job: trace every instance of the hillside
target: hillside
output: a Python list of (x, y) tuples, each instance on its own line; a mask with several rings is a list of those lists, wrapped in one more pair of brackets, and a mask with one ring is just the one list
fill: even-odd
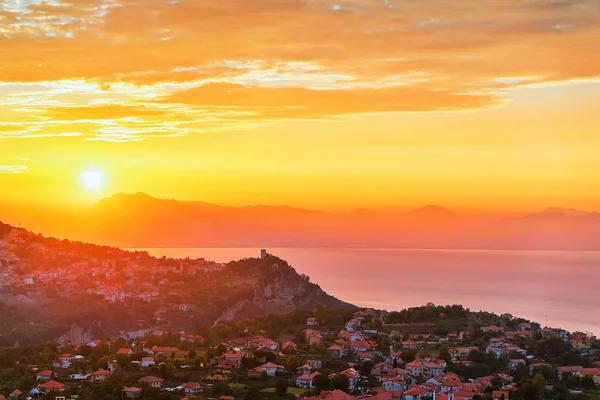
[(345, 308), (354, 307), (329, 295), (307, 277), (299, 274), (284, 260), (272, 255), (263, 259), (252, 258), (220, 264), (203, 259), (157, 259), (144, 252), (128, 252), (116, 248), (42, 237), (26, 230), (0, 224), (0, 336), (0, 342), (9, 345), (54, 340), (61, 342), (86, 340), (98, 336), (109, 337), (140, 329), (189, 330), (233, 320), (241, 315), (247, 317), (312, 308), (317, 304)]
[(555, 208), (550, 208), (537, 213), (522, 215), (482, 214), (464, 214), (435, 205), (430, 205), (406, 212), (392, 211), (359, 210), (342, 214), (289, 207), (261, 206), (229, 207), (209, 203), (158, 199), (142, 193), (132, 194), (117, 194), (101, 200), (85, 210), (42, 213), (13, 212), (4, 209), (0, 210), (0, 219), (9, 218), (14, 225), (21, 222), (32, 228), (55, 236), (131, 248), (158, 247), (386, 247), (411, 248), (599, 250), (600, 216), (595, 212)]
[[(192, 333), (153, 331), (140, 336), (107, 340), (99, 339), (81, 344), (0, 347), (0, 395), (9, 396), (16, 388), (24, 392), (36, 387), (51, 400), (58, 394), (52, 389), (64, 387), (73, 400), (117, 400), (122, 390), (141, 392), (141, 398), (153, 400), (215, 399), (230, 396), (246, 400), (408, 400), (421, 393), (421, 399), (454, 400), (498, 400), (503, 397), (512, 400), (597, 400), (600, 383), (600, 343), (595, 336), (552, 328), (506, 313), (500, 315), (483, 311), (474, 312), (460, 305), (428, 305), (389, 312), (385, 310), (316, 307), (312, 310), (296, 310), (288, 313), (236, 320), (216, 327), (200, 329)], [(194, 388), (193, 397), (189, 397), (189, 388)]]

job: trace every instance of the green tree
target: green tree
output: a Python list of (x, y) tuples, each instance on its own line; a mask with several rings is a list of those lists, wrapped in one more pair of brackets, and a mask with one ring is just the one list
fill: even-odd
[(223, 381), (219, 381), (214, 384), (211, 390), (212, 397), (217, 397), (217, 398), (224, 395), (231, 395), (233, 394), (233, 390), (231, 388), (227, 383)]
[(402, 359), (405, 363), (409, 363), (415, 360), (416, 356), (416, 351), (414, 350), (403, 350), (402, 353)]
[(278, 381), (275, 387), (275, 394), (279, 397), (283, 397), (287, 395), (288, 387), (288, 382), (284, 380), (279, 380), (281, 381)]
[(169, 363), (162, 363), (160, 366), (160, 374), (161, 378), (168, 380), (172, 377), (175, 370), (175, 368), (173, 364)]
[(160, 389), (146, 386), (142, 388), (142, 395), (143, 399), (154, 400), (159, 400), (160, 394)]
[(330, 381), (330, 387), (333, 391), (338, 389), (343, 391), (348, 392), (349, 388), (349, 380), (346, 376), (337, 374), (334, 378), (333, 377)]
[(500, 388), (502, 385), (502, 379), (501, 379), (497, 376), (493, 377), (490, 382), (491, 383), (493, 388), (496, 390), (500, 389)]
[(373, 367), (373, 363), (369, 361), (362, 363), (359, 369), (360, 374), (364, 376), (369, 376)]
[(579, 376), (574, 374), (570, 374), (567, 378), (566, 380), (566, 384), (569, 389), (575, 389), (580, 387), (581, 385), (581, 380)]
[(556, 378), (556, 370), (551, 366), (544, 366), (540, 368), (536, 368), (536, 372), (538, 372), (548, 381), (554, 381)]
[(440, 350), (438, 357), (448, 363), (451, 361), (451, 356), (447, 347), (443, 346)]
[(248, 389), (244, 395), (242, 400), (263, 400), (264, 398), (263, 394), (261, 393), (260, 389), (259, 389), (255, 387), (251, 387), (253, 388)]
[(328, 390), (330, 386), (330, 381), (327, 375), (328, 374), (322, 374), (316, 376), (313, 381), (313, 385), (317, 388), (318, 392), (325, 390)]
[(130, 358), (126, 355), (119, 355), (117, 358), (117, 362), (121, 368), (125, 370), (129, 367), (130, 363)]
[(581, 380), (581, 388), (586, 390), (590, 390), (595, 388), (595, 383), (592, 377), (590, 376), (584, 376)]
[(535, 375), (532, 384), (538, 388), (542, 388), (542, 389), (547, 385), (547, 381), (542, 374), (539, 373)]
[(294, 356), (289, 356), (286, 363), (286, 368), (290, 371), (295, 371), (298, 366), (299, 368), (299, 364), (296, 357)]

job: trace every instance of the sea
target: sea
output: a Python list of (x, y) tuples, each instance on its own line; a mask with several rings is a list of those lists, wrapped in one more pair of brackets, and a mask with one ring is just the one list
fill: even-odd
[[(483, 310), (498, 313), (509, 313), (552, 327), (600, 334), (600, 252), (572, 251), (443, 250), (349, 248), (269, 248), (268, 252), (288, 261), (300, 273), (304, 273), (331, 295), (359, 306), (395, 310), (432, 303), (437, 305), (460, 304), (472, 310)], [(144, 250), (154, 256), (202, 258), (222, 262), (248, 257), (260, 257), (260, 248), (148, 248), (131, 250)]]

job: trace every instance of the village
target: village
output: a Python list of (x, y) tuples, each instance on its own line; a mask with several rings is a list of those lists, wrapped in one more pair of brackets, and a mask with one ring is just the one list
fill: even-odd
[(80, 343), (91, 340), (96, 336), (115, 337), (128, 332), (128, 338), (138, 338), (157, 330), (175, 332), (196, 330), (200, 327), (233, 320), (240, 316), (251, 317), (273, 313), (289, 312), (299, 308), (310, 308), (318, 302), (334, 307), (355, 307), (326, 293), (306, 276), (299, 273), (284, 260), (268, 254), (265, 249), (258, 257), (222, 263), (202, 259), (153, 257), (144, 251), (125, 251), (118, 248), (47, 238), (20, 228), (7, 227), (0, 243), (0, 346), (27, 345), (56, 341), (60, 345), (73, 341)]
[[(434, 322), (394, 323), (402, 313), (368, 309), (353, 312), (340, 330), (332, 330), (322, 316), (338, 319), (339, 311), (320, 308), (312, 313), (298, 312), (282, 317), (269, 316), (257, 321), (240, 321), (202, 335), (186, 332), (143, 331), (125, 334), (113, 340), (98, 339), (85, 343), (71, 343), (51, 351), (47, 348), (38, 355), (25, 354), (18, 349), (3, 349), (3, 358), (13, 358), (13, 366), (2, 360), (2, 393), (8, 399), (25, 399), (43, 395), (45, 399), (147, 398), (174, 399), (215, 398), (229, 400), (234, 398), (293, 397), (297, 399), (450, 400), (503, 400), (526, 398), (537, 391), (546, 394), (543, 398), (567, 398), (596, 390), (600, 382), (599, 344), (596, 338), (583, 333), (543, 327), (508, 314), (500, 315), (468, 312), (459, 306), (444, 307), (429, 305), (415, 309), (422, 313), (439, 312), (435, 319), (443, 323), (457, 319), (455, 313), (466, 315), (466, 329), (457, 332), (433, 333)], [(7, 382), (8, 370), (17, 366), (31, 380), (27, 386), (24, 376)], [(301, 325), (302, 335), (284, 335), (284, 330), (292, 331), (289, 322)], [(262, 326), (275, 323), (277, 334), (272, 336)], [(53, 351), (60, 353), (49, 362), (44, 362)]]
[[(13, 229), (0, 245), (0, 259), (4, 267), (0, 272), (0, 289), (4, 287), (28, 289), (37, 285), (51, 287), (59, 294), (66, 295), (78, 290), (112, 303), (121, 303), (134, 300), (146, 302), (163, 302), (165, 292), (173, 289), (173, 284), (169, 281), (168, 276), (192, 276), (220, 270), (224, 265), (202, 259), (194, 260), (158, 260), (151, 257), (145, 252), (129, 252), (114, 248), (104, 247), (46, 238), (37, 241), (38, 235), (23, 229)], [(34, 266), (31, 262), (24, 266), (21, 258), (28, 258), (32, 256), (42, 261)], [(82, 246), (88, 252), (96, 255), (82, 254)]]
[[(296, 303), (295, 286), (307, 285), (308, 279), (287, 266), (288, 288), (264, 283), (264, 276), (281, 281), (284, 261), (261, 252), (259, 259), (242, 261), (232, 268), (202, 259), (157, 259), (144, 252), (128, 252), (119, 249), (41, 237), (25, 230), (12, 228), (0, 244), (0, 292), (3, 302), (0, 343), (0, 397), (22, 400), (29, 398), (84, 400), (94, 399), (250, 399), (271, 398), (409, 400), (493, 400), (590, 397), (600, 394), (600, 343), (592, 334), (548, 327), (511, 315), (474, 312), (459, 306), (437, 306), (433, 304), (397, 311), (359, 309), (344, 302), (342, 309), (315, 302)], [(222, 311), (223, 293), (235, 295), (242, 285), (256, 297), (257, 288), (264, 292), (258, 299), (266, 304), (263, 315), (221, 318), (206, 326), (201, 318), (210, 312), (215, 316)], [(61, 320), (72, 320), (80, 308), (96, 317), (94, 329), (61, 335), (58, 340), (50, 328)], [(250, 268), (254, 268), (257, 278), (248, 284)]]

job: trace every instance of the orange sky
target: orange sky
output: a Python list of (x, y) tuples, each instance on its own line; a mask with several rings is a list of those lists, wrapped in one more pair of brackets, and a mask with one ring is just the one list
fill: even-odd
[[(0, 204), (84, 206), (115, 192), (145, 192), (158, 197), (208, 201), (227, 205), (278, 204), (327, 209), (411, 207), (434, 203), (457, 209), (520, 211), (553, 206), (600, 209), (600, 12), (597, 0), (219, 0), (0, 0)], [(91, 165), (105, 172), (107, 184), (99, 191), (84, 190), (79, 181), (80, 173)]]

